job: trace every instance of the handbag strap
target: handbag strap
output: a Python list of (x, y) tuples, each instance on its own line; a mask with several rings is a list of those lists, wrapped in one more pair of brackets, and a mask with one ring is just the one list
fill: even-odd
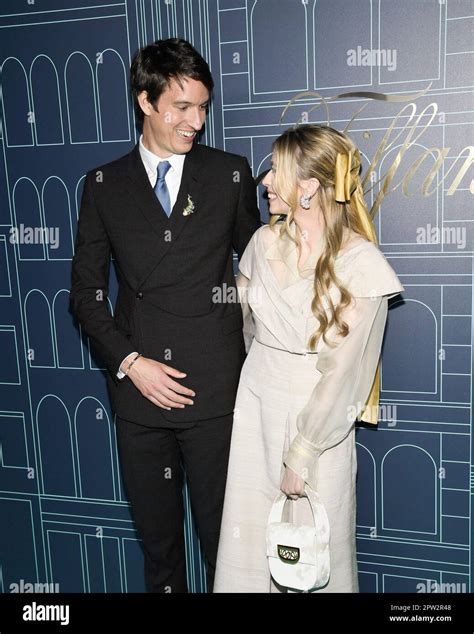
[[(305, 495), (308, 499), (312, 511), (313, 519), (316, 526), (317, 522), (325, 531), (329, 532), (329, 522), (325, 508), (320, 499), (318, 493), (311, 488), (308, 484), (305, 484)], [(285, 503), (286, 503), (288, 499), (287, 495), (280, 491), (275, 499), (269, 514), (268, 523), (281, 522)]]
[(276, 497), (271, 508), (270, 513), (268, 519), (268, 523), (272, 523), (281, 522), (284, 506), (288, 498), (284, 493), (280, 491)]

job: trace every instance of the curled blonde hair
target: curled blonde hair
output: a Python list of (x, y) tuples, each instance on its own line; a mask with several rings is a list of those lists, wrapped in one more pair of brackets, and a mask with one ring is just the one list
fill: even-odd
[[(275, 193), (289, 206), (289, 212), (280, 230), (282, 238), (285, 233), (294, 241), (290, 227), (294, 219), (294, 213), (298, 206), (298, 181), (316, 178), (320, 184), (317, 193), (324, 220), (323, 249), (315, 268), (314, 285), (314, 297), (312, 301), (311, 309), (319, 324), (317, 331), (310, 336), (309, 345), (310, 349), (315, 349), (320, 338), (329, 345), (335, 345), (326, 339), (326, 333), (335, 324), (338, 335), (346, 337), (350, 329), (341, 317), (342, 312), (351, 302), (352, 296), (336, 276), (334, 268), (335, 259), (341, 247), (344, 237), (343, 228), (347, 228), (369, 240), (373, 240), (373, 233), (369, 233), (352, 201), (341, 203), (336, 201), (335, 190), (335, 168), (338, 154), (354, 154), (356, 147), (348, 136), (330, 127), (314, 124), (307, 124), (291, 128), (285, 131), (273, 144), (274, 160), (277, 166), (273, 186)], [(340, 293), (339, 303), (333, 303), (329, 290), (333, 284)], [(353, 170), (354, 190), (360, 182), (357, 168)], [(278, 216), (272, 216), (270, 223), (272, 227), (278, 220)]]

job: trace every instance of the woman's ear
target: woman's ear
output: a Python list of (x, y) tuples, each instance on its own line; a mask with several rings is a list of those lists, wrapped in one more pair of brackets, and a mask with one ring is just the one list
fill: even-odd
[(311, 178), (311, 179), (299, 181), (299, 186), (300, 194), (305, 193), (311, 198), (316, 194), (320, 187), (320, 181), (316, 178)]

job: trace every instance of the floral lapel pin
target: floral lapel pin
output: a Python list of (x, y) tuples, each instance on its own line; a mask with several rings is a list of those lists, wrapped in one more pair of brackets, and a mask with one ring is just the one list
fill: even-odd
[(190, 195), (188, 193), (187, 204), (182, 213), (184, 217), (185, 216), (188, 216), (194, 213), (195, 209), (195, 206), (193, 201)]

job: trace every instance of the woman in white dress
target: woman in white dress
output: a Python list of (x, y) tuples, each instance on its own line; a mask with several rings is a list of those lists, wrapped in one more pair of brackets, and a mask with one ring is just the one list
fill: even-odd
[(318, 493), (330, 520), (330, 581), (318, 592), (358, 592), (355, 540), (355, 484), (356, 476), (355, 419), (377, 421), (379, 383), (377, 371), (387, 314), (387, 300), (404, 289), (377, 246), (373, 227), (365, 205), (359, 177), (360, 155), (349, 137), (329, 127), (309, 124), (287, 130), (273, 145), (272, 168), (263, 182), (267, 190), (272, 221), (254, 234), (241, 260), (238, 281), (241, 294), (248, 354), (242, 372), (237, 396), (215, 582), (214, 592), (258, 592), (285, 591), (272, 582), (266, 556), (265, 533), (271, 506), (280, 489), (291, 498), (292, 522), (308, 524), (308, 501), (301, 498), (306, 483)]

